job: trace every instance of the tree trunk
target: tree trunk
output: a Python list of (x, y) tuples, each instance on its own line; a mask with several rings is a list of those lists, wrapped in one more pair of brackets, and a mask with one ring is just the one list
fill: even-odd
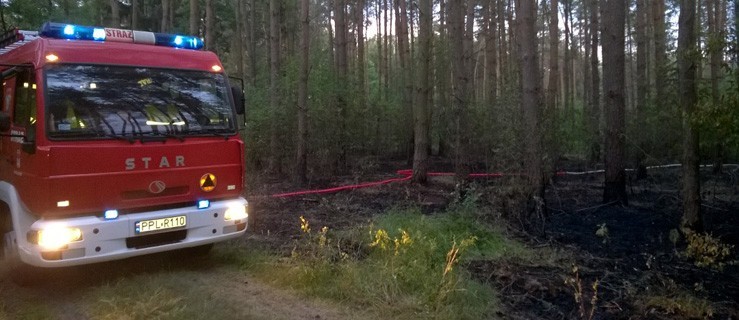
[(298, 85), (298, 121), (296, 174), (295, 178), (298, 183), (303, 184), (307, 183), (307, 141), (308, 137), (307, 122), (308, 96), (309, 64), (309, 47), (310, 37), (309, 10), (310, 0), (301, 0), (301, 13), (300, 64), (300, 77)]
[(572, 30), (570, 30), (571, 8), (571, 2), (574, 0), (563, 0), (564, 10), (563, 14), (565, 31), (565, 40), (563, 48), (564, 51), (563, 56), (563, 73), (562, 77), (563, 87), (563, 97), (564, 121), (568, 122), (572, 120), (571, 113), (571, 108), (574, 108), (569, 103), (570, 99), (569, 98), (571, 94), (571, 77), (572, 71), (570, 68), (571, 52), (570, 47)]
[(233, 0), (235, 19), (235, 28), (234, 44), (236, 51), (232, 53), (235, 59), (237, 70), (237, 77), (243, 77), (244, 71), (244, 43), (242, 35), (244, 34), (243, 21), (245, 21), (242, 10), (241, 2), (246, 0)]
[[(636, 127), (640, 130), (645, 127), (646, 108), (648, 103), (648, 96), (649, 84), (647, 76), (647, 37), (646, 33), (647, 17), (647, 0), (637, 0), (636, 7), (636, 28), (635, 33), (637, 49), (636, 54), (636, 92), (637, 96), (636, 101), (635, 115)], [(636, 179), (641, 179), (646, 178), (646, 168), (644, 164), (645, 152), (645, 144), (644, 142), (645, 138), (643, 134), (636, 134), (634, 137), (637, 141), (638, 148), (635, 152), (636, 175)]]
[[(503, 68), (508, 66), (508, 46), (506, 38), (507, 36), (506, 24), (507, 26), (506, 17), (506, 6), (505, 4), (507, 0), (496, 0), (498, 5), (499, 24), (498, 22), (499, 30), (498, 34), (499, 38), (499, 44), (498, 48), (499, 56), (499, 76), (499, 80), (501, 84), (506, 84), (509, 77), (507, 70)], [(508, 25), (509, 28), (512, 28), (512, 25)]]
[[(707, 44), (708, 44), (708, 52), (710, 59), (711, 87), (711, 95), (713, 108), (720, 108), (720, 95), (719, 86), (722, 79), (722, 73), (721, 66), (723, 58), (724, 42), (725, 37), (723, 31), (724, 25), (722, 21), (722, 12), (724, 12), (720, 0), (708, 0), (707, 4), (709, 5), (708, 16), (708, 26), (709, 32)], [(713, 165), (714, 163), (713, 171), (715, 175), (722, 171), (723, 155), (723, 141), (716, 141), (713, 146)]]
[(111, 26), (115, 28), (119, 28), (121, 27), (120, 14), (120, 5), (118, 1), (119, 0), (108, 0), (110, 1), (111, 11)]
[(161, 8), (162, 14), (161, 19), (160, 32), (168, 32), (167, 28), (169, 24), (170, 0), (161, 0)]
[(216, 52), (216, 43), (215, 14), (215, 10), (213, 0), (206, 0), (206, 25), (205, 44), (206, 50)]
[(558, 0), (550, 0), (549, 30), (550, 42), (549, 69), (550, 69), (547, 94), (547, 114), (554, 117), (557, 103), (559, 82), (559, 55), (558, 51), (559, 47), (559, 23), (558, 17), (559, 13), (558, 6)]
[(416, 103), (413, 104), (414, 122), (414, 149), (413, 172), (412, 181), (419, 183), (426, 183), (428, 167), (429, 136), (428, 136), (430, 101), (429, 97), (430, 83), (430, 73), (432, 52), (431, 50), (433, 13), (431, 0), (421, 0), (419, 4), (419, 17), (420, 21), (419, 32), (419, 67), (417, 93)]
[[(395, 23), (397, 39), (398, 56), (400, 65), (402, 93), (402, 107), (403, 113), (412, 119), (413, 109), (412, 102), (413, 86), (411, 77), (410, 62), (410, 52), (408, 34), (408, 18), (407, 14), (406, 1), (395, 1), (394, 6), (396, 17)], [(414, 141), (412, 128), (408, 128), (412, 130), (406, 131), (409, 143), (407, 150), (408, 159), (412, 162), (413, 156), (413, 141)]]
[(348, 104), (346, 95), (347, 91), (348, 68), (347, 35), (348, 33), (346, 19), (346, 0), (334, 0), (335, 20), (335, 31), (337, 74), (337, 78), (338, 82), (336, 95), (337, 109), (339, 120), (339, 148), (337, 158), (337, 166), (342, 171), (346, 168), (347, 160), (348, 135), (347, 130), (347, 124)]
[(605, 95), (604, 107), (606, 115), (605, 172), (604, 203), (616, 202), (622, 204), (627, 204), (625, 181), (624, 143), (625, 109), (624, 89), (625, 79), (625, 29), (626, 0), (605, 0), (602, 12), (603, 21), (602, 25), (603, 45), (603, 88)]
[(600, 102), (601, 88), (598, 53), (599, 51), (599, 20), (598, 16), (599, 10), (598, 0), (589, 0), (590, 4), (590, 31), (591, 41), (590, 66), (592, 85), (592, 94), (589, 107), (590, 113), (588, 116), (591, 140), (589, 148), (589, 159), (591, 164), (599, 163), (601, 156), (601, 145), (602, 141), (601, 132)]
[(519, 0), (517, 8), (517, 33), (518, 53), (520, 57), (521, 79), (521, 95), (523, 123), (525, 133), (524, 140), (524, 169), (526, 181), (526, 207), (520, 220), (525, 222), (525, 227), (531, 231), (538, 233), (543, 232), (545, 215), (543, 174), (541, 152), (540, 117), (542, 105), (542, 98), (543, 92), (537, 52), (536, 7), (536, 0)]
[(384, 97), (383, 101), (388, 102), (389, 86), (389, 67), (390, 69), (389, 42), (390, 35), (389, 28), (389, 20), (390, 12), (388, 9), (388, 0), (382, 0), (383, 4), (384, 20), (384, 37), (383, 35), (384, 43), (384, 65), (384, 69), (383, 73), (385, 77), (384, 84), (383, 93), (384, 91)]
[(474, 51), (475, 17), (475, 4), (472, 0), (468, 0), (466, 7), (465, 27), (464, 36), (464, 54), (466, 70), (468, 77), (468, 84), (467, 84), (469, 93), (468, 98), (468, 105), (472, 105), (475, 100), (474, 90), (475, 88), (475, 67), (476, 63), (474, 59), (475, 55)]
[(384, 71), (383, 40), (384, 36), (382, 26), (382, 20), (381, 1), (377, 1), (375, 8), (376, 10), (376, 30), (377, 56), (377, 60), (378, 84), (379, 96), (382, 97), (383, 96), (382, 91), (384, 87), (383, 85), (384, 77)]
[(199, 0), (190, 0), (189, 28), (189, 33), (194, 36), (200, 35), (199, 29), (200, 23), (200, 17)]
[[(270, 151), (268, 167), (268, 171), (274, 173), (280, 171), (279, 160), (280, 157), (278, 135), (278, 111), (280, 107), (280, 98), (281, 94), (280, 85), (281, 80), (280, 73), (280, 61), (281, 51), (279, 25), (280, 27), (280, 15), (279, 0), (269, 0), (269, 9), (270, 15), (269, 24), (270, 72), (270, 113), (271, 117), (270, 132)], [(206, 27), (207, 34), (210, 33), (210, 28)], [(209, 2), (213, 0), (206, 0)]]
[(140, 13), (139, 4), (139, 0), (131, 0), (131, 29), (135, 30), (139, 28), (139, 11)]
[(695, 115), (697, 99), (696, 80), (696, 58), (695, 54), (696, 46), (696, 33), (695, 24), (696, 0), (680, 0), (680, 7), (677, 64), (678, 64), (678, 74), (680, 105), (684, 113), (683, 136), (683, 213), (681, 224), (682, 230), (702, 231), (701, 200), (700, 195), (699, 162), (698, 146), (699, 138), (693, 119)]
[[(366, 101), (367, 97), (366, 78), (365, 71), (366, 67), (365, 54), (365, 45), (364, 24), (365, 16), (364, 14), (365, 0), (357, 0), (357, 9), (355, 13), (355, 23), (357, 31), (357, 61), (356, 65), (357, 87), (358, 108), (365, 116), (369, 116), (369, 112)], [(364, 126), (365, 132), (370, 132), (371, 128), (369, 122)]]
[(244, 63), (245, 63), (244, 73), (242, 76), (245, 80), (247, 82), (255, 86), (256, 70), (256, 45), (254, 42), (254, 7), (246, 4), (250, 0), (240, 0), (243, 23), (243, 28), (245, 55), (246, 55)]
[(450, 11), (448, 18), (452, 36), (450, 41), (452, 56), (452, 71), (454, 76), (453, 87), (453, 129), (454, 135), (454, 157), (455, 171), (457, 180), (463, 183), (467, 181), (469, 172), (467, 149), (467, 112), (469, 100), (468, 88), (469, 82), (469, 75), (466, 64), (464, 45), (465, 21), (465, 0), (451, 0), (448, 7)]
[(655, 106), (660, 109), (665, 108), (664, 102), (668, 100), (666, 94), (665, 89), (669, 86), (667, 82), (667, 70), (666, 63), (667, 59), (666, 54), (666, 37), (665, 14), (665, 0), (650, 0), (652, 7), (652, 19), (654, 50), (655, 100)]
[(485, 77), (486, 91), (485, 97), (488, 108), (493, 108), (497, 93), (497, 68), (496, 45), (497, 40), (496, 11), (496, 0), (488, 0), (486, 4), (486, 14), (485, 21), (487, 24), (485, 36), (485, 67), (486, 73)]

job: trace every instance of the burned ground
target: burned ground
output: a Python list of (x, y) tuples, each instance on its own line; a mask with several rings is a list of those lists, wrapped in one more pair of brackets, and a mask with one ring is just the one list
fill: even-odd
[[(504, 307), (496, 316), (505, 318), (528, 319), (562, 319), (583, 317), (588, 319), (591, 308), (595, 319), (674, 319), (700, 317), (723, 318), (739, 316), (739, 265), (728, 263), (720, 269), (715, 266), (699, 267), (684, 254), (686, 243), (684, 238), (677, 238), (681, 209), (679, 194), (679, 168), (650, 170), (648, 179), (629, 182), (629, 206), (602, 205), (602, 176), (598, 174), (558, 177), (548, 186), (547, 199), (549, 214), (545, 236), (532, 238), (511, 228), (511, 235), (537, 248), (548, 248), (563, 257), (554, 261), (471, 261), (465, 265), (473, 276), (499, 290)], [(458, 196), (452, 178), (435, 178), (425, 187), (404, 182), (334, 194), (317, 196), (311, 195), (281, 199), (257, 196), (252, 202), (255, 214), (251, 230), (261, 243), (288, 251), (294, 238), (299, 237), (299, 216), (305, 216), (314, 225), (339, 229), (368, 223), (372, 217), (392, 208), (418, 206), (425, 214), (440, 214)], [(731, 168), (716, 176), (704, 171), (703, 192), (706, 231), (726, 244), (735, 246), (733, 260), (739, 247), (739, 190), (736, 183), (737, 172)], [(474, 192), (480, 195), (481, 209), (490, 214), (489, 223), (501, 224), (510, 207), (505, 205), (505, 199), (494, 199), (506, 196), (509, 180), (477, 180), (473, 185)], [(331, 182), (322, 182), (321, 186), (344, 185), (366, 180), (381, 180), (392, 175), (370, 175)], [(285, 185), (266, 183), (257, 192), (264, 195), (284, 191)], [(593, 292), (597, 292), (597, 301), (591, 302)], [(592, 285), (597, 281), (598, 285), (595, 291)]]
[[(589, 318), (591, 311), (594, 319), (642, 319), (739, 318), (739, 265), (728, 263), (721, 270), (715, 266), (699, 267), (685, 255), (686, 240), (675, 237), (680, 219), (679, 168), (650, 171), (648, 179), (629, 182), (629, 206), (602, 205), (602, 175), (560, 176), (547, 187), (548, 220), (544, 235), (532, 237), (516, 229), (516, 221), (506, 220), (515, 208), (508, 199), (515, 190), (514, 181), (503, 178), (475, 180), (464, 193), (477, 199), (481, 223), (491, 223), (503, 228), (508, 235), (546, 254), (538, 258), (476, 259), (462, 264), (475, 279), (499, 291), (500, 307), (491, 317), (517, 319), (556, 319)], [(174, 252), (55, 272), (52, 279), (40, 287), (18, 288), (6, 276), (0, 276), (0, 319), (4, 313), (12, 318), (35, 303), (42, 303), (47, 313), (70, 319), (90, 317), (90, 311), (81, 309), (90, 289), (126, 287), (128, 283), (154, 278), (175, 283), (184, 278), (193, 280), (173, 287), (173, 293), (182, 288), (195, 290), (194, 297), (203, 294), (225, 298), (226, 313), (238, 317), (270, 318), (264, 306), (268, 306), (275, 318), (361, 318), (361, 312), (305, 298), (272, 286), (237, 270), (224, 259), (178, 258)], [(222, 248), (256, 248), (287, 257), (301, 236), (299, 217), (304, 216), (316, 230), (324, 226), (337, 230), (366, 226), (376, 217), (392, 209), (417, 208), (426, 215), (442, 215), (460, 196), (452, 177), (434, 177), (424, 186), (401, 182), (331, 194), (276, 198), (269, 195), (296, 190), (282, 179), (263, 177), (250, 183), (250, 227), (246, 237)], [(733, 260), (739, 247), (739, 193), (734, 168), (727, 168), (723, 174), (714, 175), (704, 172), (703, 193), (706, 230), (725, 243), (733, 246)], [(401, 163), (367, 172), (323, 181), (314, 181), (306, 190), (394, 178), (393, 169), (403, 168)], [(360, 259), (369, 239), (355, 239), (346, 244)], [(282, 301), (291, 302), (282, 308)], [(206, 288), (224, 288), (215, 291)]]

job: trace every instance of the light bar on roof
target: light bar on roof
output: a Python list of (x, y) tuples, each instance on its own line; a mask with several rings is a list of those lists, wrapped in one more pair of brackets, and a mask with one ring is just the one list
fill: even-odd
[(198, 50), (202, 48), (204, 44), (202, 39), (197, 37), (133, 30), (110, 28), (103, 28), (51, 22), (47, 22), (41, 27), (40, 36), (60, 39), (81, 40), (122, 42), (131, 42), (141, 44), (151, 44), (155, 45)]

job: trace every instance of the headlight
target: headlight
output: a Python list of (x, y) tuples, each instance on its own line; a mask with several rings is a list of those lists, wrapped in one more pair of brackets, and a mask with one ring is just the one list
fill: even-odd
[(246, 206), (241, 204), (236, 204), (238, 205), (232, 205), (226, 210), (224, 214), (224, 218), (226, 221), (233, 220), (239, 220), (244, 219), (248, 217)]
[(69, 243), (82, 240), (83, 237), (80, 228), (62, 227), (50, 227), (45, 229), (37, 231), (37, 244), (47, 250), (58, 250), (68, 245)]

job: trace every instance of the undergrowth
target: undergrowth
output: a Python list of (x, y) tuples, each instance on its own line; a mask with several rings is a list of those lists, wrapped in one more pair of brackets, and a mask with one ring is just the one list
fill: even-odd
[(498, 307), (498, 300), (492, 286), (474, 281), (463, 265), (473, 259), (492, 259), (530, 255), (529, 251), (522, 245), (504, 237), (501, 231), (478, 222), (476, 206), (462, 203), (442, 215), (427, 216), (414, 209), (393, 210), (375, 219), (370, 225), (347, 230), (330, 230), (324, 226), (318, 229), (302, 216), (296, 223), (296, 229), (300, 230), (302, 236), (295, 243), (289, 257), (284, 258), (259, 256), (254, 258), (258, 263), (244, 261), (243, 267), (259, 277), (271, 282), (303, 292), (310, 296), (330, 299), (358, 307), (375, 317), (402, 319), (406, 318), (477, 319), (492, 315)]

